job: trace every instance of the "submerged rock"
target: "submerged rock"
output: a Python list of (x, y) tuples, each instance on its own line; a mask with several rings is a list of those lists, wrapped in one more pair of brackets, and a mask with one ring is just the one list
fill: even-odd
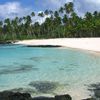
[(42, 81), (44, 82), (38, 81), (34, 82), (31, 82), (29, 85), (35, 88), (38, 92), (43, 93), (48, 93), (55, 90), (57, 88), (57, 84), (59, 83), (54, 82)]
[(22, 66), (18, 67), (8, 69), (4, 69), (0, 70), (0, 75), (7, 74), (13, 74), (20, 73), (30, 71), (33, 69), (36, 70), (38, 69), (31, 67), (33, 66), (27, 65), (20, 65)]

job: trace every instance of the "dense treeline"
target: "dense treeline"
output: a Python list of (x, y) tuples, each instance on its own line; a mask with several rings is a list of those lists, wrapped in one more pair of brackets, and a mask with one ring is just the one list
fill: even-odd
[(8, 18), (3, 21), (0, 21), (0, 40), (11, 40), (24, 39), (41, 38), (53, 38), (76, 37), (99, 37), (100, 35), (100, 12), (95, 11), (94, 13), (87, 12), (84, 17), (81, 17), (77, 15), (74, 10), (74, 4), (72, 2), (68, 2), (70, 3), (67, 3), (62, 7), (56, 11), (49, 10), (45, 10), (45, 11), (38, 14), (38, 16), (42, 18), (48, 15), (50, 16), (46, 18), (45, 23), (44, 21), (41, 25), (39, 22), (32, 23), (32, 17), (36, 16), (35, 15), (35, 13), (33, 12), (29, 15), (22, 18), (16, 17), (16, 18), (11, 20), (11, 19)]

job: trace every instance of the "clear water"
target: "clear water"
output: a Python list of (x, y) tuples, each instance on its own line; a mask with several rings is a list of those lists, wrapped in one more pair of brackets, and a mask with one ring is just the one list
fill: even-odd
[[(74, 100), (79, 100), (77, 99), (85, 98), (88, 94), (89, 96), (88, 91), (87, 89), (89, 84), (99, 82), (100, 78), (100, 56), (93, 55), (89, 53), (81, 51), (77, 51), (72, 49), (64, 48), (37, 48), (27, 47), (19, 45), (11, 45), (7, 46), (0, 46), (0, 91), (7, 90), (22, 88), (26, 89), (32, 92), (33, 97), (34, 96), (47, 95), (53, 95), (57, 94), (70, 93), (72, 96)], [(56, 86), (57, 85), (56, 89), (53, 90), (46, 93), (42, 93), (41, 91), (36, 91), (36, 89), (28, 84), (32, 83), (31, 82), (35, 83), (35, 82), (39, 83), (44, 82), (55, 82)], [(34, 91), (33, 93), (32, 91), (33, 89)]]

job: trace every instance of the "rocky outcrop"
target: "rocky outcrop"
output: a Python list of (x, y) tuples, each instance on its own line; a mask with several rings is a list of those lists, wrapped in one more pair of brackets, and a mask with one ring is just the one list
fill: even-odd
[(38, 97), (32, 98), (30, 94), (28, 93), (23, 93), (15, 92), (7, 91), (3, 91), (5, 92), (0, 92), (0, 100), (72, 100), (71, 96), (67, 94), (65, 95), (57, 95), (54, 97)]
[(55, 96), (55, 100), (72, 100), (71, 96), (67, 94), (65, 95), (59, 95)]
[(10, 44), (14, 41), (0, 41), (0, 44)]
[(5, 92), (0, 92), (0, 100), (32, 100), (31, 95), (27, 93), (18, 93), (20, 92), (14, 93), (10, 91), (3, 91)]

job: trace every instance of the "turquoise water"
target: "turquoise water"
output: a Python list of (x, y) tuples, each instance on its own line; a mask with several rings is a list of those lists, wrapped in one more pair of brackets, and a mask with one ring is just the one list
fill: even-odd
[[(8, 45), (3, 46), (0, 46), (0, 89), (1, 91), (6, 90), (16, 89), (20, 91), (22, 91), (22, 87), (23, 89), (23, 91), (27, 91), (32, 93), (33, 96), (44, 95), (52, 95), (65, 93), (69, 93), (71, 94), (73, 98), (83, 98), (83, 96), (87, 96), (88, 94), (88, 90), (87, 92), (88, 85), (94, 83), (99, 82), (100, 78), (100, 56), (95, 56), (97, 55), (86, 52), (75, 50), (67, 48), (37, 48), (27, 47), (20, 45)], [(46, 93), (45, 90), (47, 87), (52, 90)], [(41, 84), (38, 84), (42, 82), (42, 86), (39, 85)], [(49, 85), (45, 87), (44, 85), (46, 84), (47, 85), (48, 84)], [(41, 89), (45, 89), (44, 90), (45, 91), (41, 91)], [(39, 86), (40, 86), (40, 88), (36, 87)], [(52, 83), (50, 84), (47, 83)], [(33, 82), (33, 86), (32, 84)], [(54, 87), (54, 91), (53, 89)]]

